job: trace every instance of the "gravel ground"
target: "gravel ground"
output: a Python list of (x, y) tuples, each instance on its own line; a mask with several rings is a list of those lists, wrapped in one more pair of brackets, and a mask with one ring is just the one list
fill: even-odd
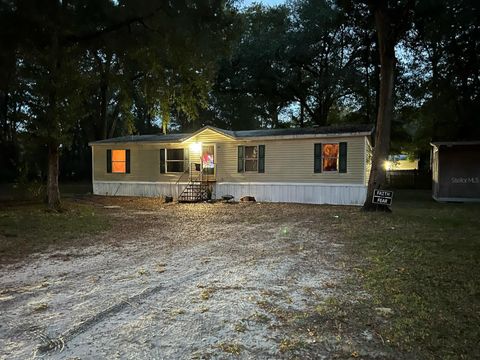
[(270, 359), (287, 358), (318, 359), (359, 357), (366, 358), (383, 358), (388, 357), (380, 342), (369, 329), (326, 320), (320, 304), (331, 304), (333, 298), (354, 304), (366, 295), (345, 282), (349, 272), (341, 239), (337, 238), (333, 227), (324, 225), (325, 216), (335, 219), (337, 207), (283, 204), (240, 203), (232, 204), (163, 204), (151, 199), (125, 199), (94, 197), (82, 200), (103, 209), (112, 217), (115, 229), (96, 237), (95, 245), (60, 252), (53, 250), (32, 256), (18, 263), (7, 265), (0, 269), (2, 289), (0, 293), (0, 359), (46, 358), (59, 359)]

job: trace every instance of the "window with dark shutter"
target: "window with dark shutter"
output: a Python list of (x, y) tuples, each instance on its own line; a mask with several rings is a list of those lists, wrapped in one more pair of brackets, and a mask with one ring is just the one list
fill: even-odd
[(109, 150), (109, 154), (107, 151), (107, 171), (112, 173), (116, 173), (123, 174), (127, 173), (127, 160), (127, 152), (129, 158), (129, 150), (121, 149), (112, 149), (114, 150)]
[(347, 142), (340, 142), (339, 147), (339, 173), (346, 173), (347, 171)]
[(165, 155), (165, 149), (160, 149), (160, 173), (165, 173), (166, 166), (165, 163), (166, 158)]
[(314, 144), (314, 172), (317, 173), (321, 173), (322, 171), (322, 145), (321, 143), (318, 143)]
[(260, 173), (264, 173), (265, 171), (265, 145), (259, 145), (258, 148), (258, 172)]
[(106, 161), (107, 173), (112, 173), (112, 151), (111, 149), (107, 149), (106, 154)]
[(244, 146), (244, 171), (247, 172), (258, 172), (258, 147), (256, 146)]
[(129, 174), (130, 172), (130, 149), (126, 149), (125, 151), (126, 155), (126, 164), (125, 173)]
[(323, 143), (322, 146), (322, 172), (338, 172), (339, 158), (339, 143)]
[(238, 146), (238, 172), (244, 172), (244, 146)]
[(181, 149), (166, 149), (166, 172), (171, 173), (180, 173), (184, 172), (185, 168), (185, 157), (184, 150), (183, 148)]

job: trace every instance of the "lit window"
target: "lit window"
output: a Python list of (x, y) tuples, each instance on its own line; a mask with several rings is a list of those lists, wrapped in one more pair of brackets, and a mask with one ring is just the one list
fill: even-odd
[(112, 173), (126, 173), (126, 150), (112, 150), (111, 155), (112, 153)]
[(167, 172), (184, 172), (184, 170), (189, 167), (185, 166), (184, 149), (167, 149), (167, 153), (166, 162)]
[(323, 163), (322, 167), (324, 172), (325, 171), (338, 171), (338, 165), (339, 149), (339, 145), (338, 143), (336, 144), (323, 144), (322, 155)]
[(258, 167), (258, 150), (257, 146), (245, 146), (245, 171), (257, 171)]

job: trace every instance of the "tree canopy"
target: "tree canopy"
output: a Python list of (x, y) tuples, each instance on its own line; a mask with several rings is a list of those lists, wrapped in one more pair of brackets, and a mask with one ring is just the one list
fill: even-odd
[[(394, 86), (391, 96), (391, 151), (425, 155), (431, 140), (460, 140), (480, 138), (480, 125), (475, 117), (479, 110), (480, 75), (479, 65), (480, 12), (478, 2), (471, 0), (364, 1), (334, 0), (294, 0), (278, 6), (253, 5), (244, 9), (228, 0), (185, 0), (166, 2), (119, 0), (51, 0), (44, 2), (29, 0), (7, 0), (0, 3), (0, 181), (39, 180), (50, 179), (52, 206), (59, 201), (54, 179), (87, 179), (91, 173), (88, 141), (123, 135), (195, 130), (206, 123), (233, 130), (278, 127), (301, 127), (342, 123), (377, 123), (377, 114), (382, 105), (381, 91), (382, 47), (376, 9), (383, 3), (387, 32), (396, 31), (392, 72)], [(407, 3), (411, 12), (407, 15), (403, 10)]]

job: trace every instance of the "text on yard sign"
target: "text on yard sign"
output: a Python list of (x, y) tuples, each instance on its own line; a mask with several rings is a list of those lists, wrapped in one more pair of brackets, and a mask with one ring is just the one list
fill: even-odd
[(376, 204), (385, 205), (391, 205), (392, 203), (393, 195), (393, 191), (381, 190), (375, 189), (374, 192), (373, 196), (372, 203)]

